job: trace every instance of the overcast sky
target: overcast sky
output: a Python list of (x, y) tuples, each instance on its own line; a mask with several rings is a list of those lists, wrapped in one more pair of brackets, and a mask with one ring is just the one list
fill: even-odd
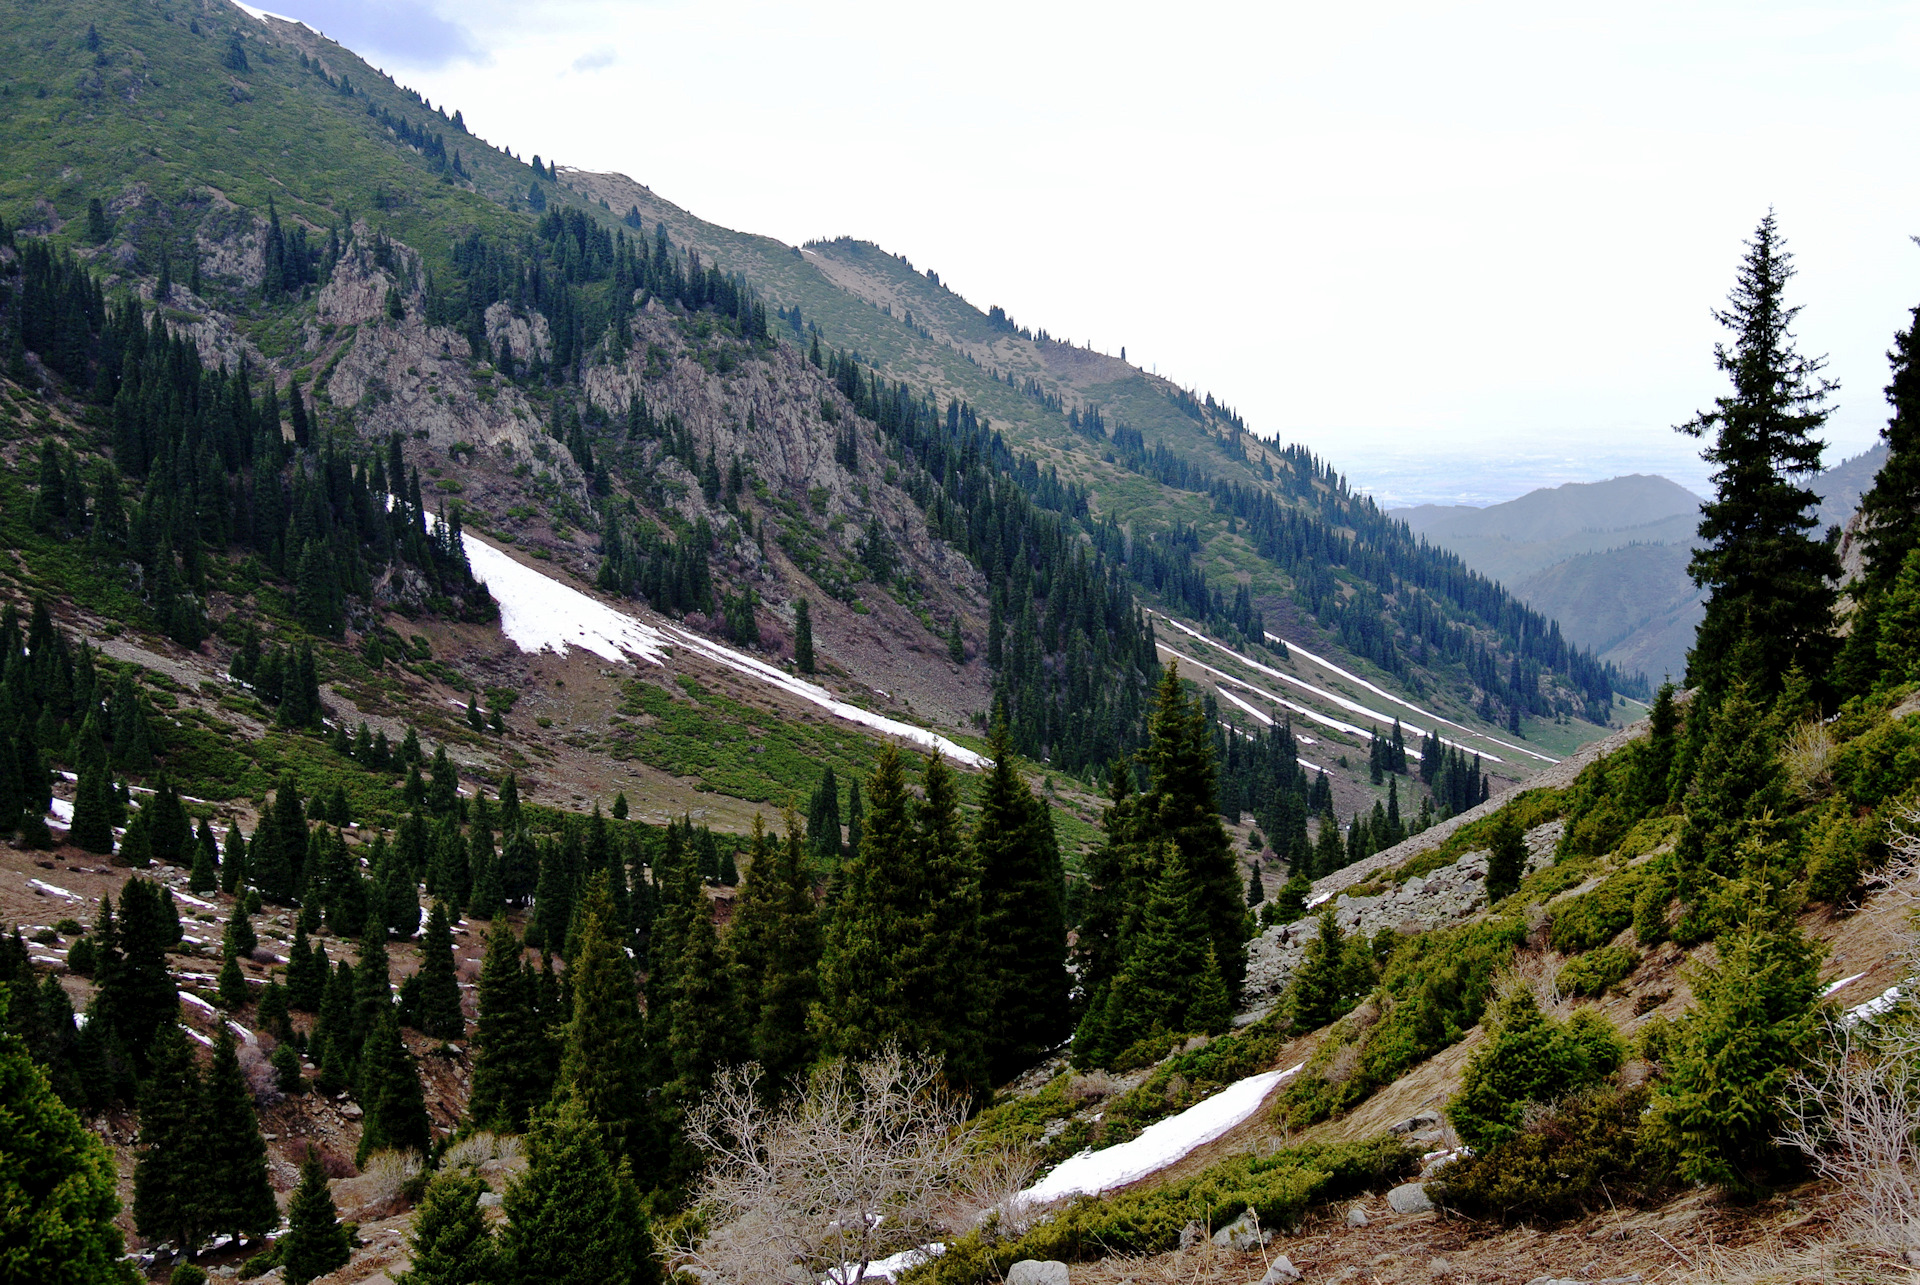
[(1797, 259), (1802, 351), (1828, 354), (1842, 387), (1828, 432), (1830, 463), (1869, 447), (1885, 417), (1886, 348), (1920, 297), (1920, 169), (1920, 9), (1911, 3), (1293, 4), (1137, 5), (986, 1), (955, 5), (724, 2), (278, 0), (273, 5), (353, 47), (494, 142), (584, 168), (623, 171), (706, 219), (790, 241), (850, 234), (904, 254), (982, 306), (1000, 303), (1021, 322), (1128, 357), (1240, 408), (1256, 431), (1306, 443), (1389, 500), (1507, 499), (1535, 485), (1653, 470), (1704, 490), (1696, 448), (1670, 430), (1722, 388), (1712, 366), (1713, 308), (1730, 287), (1746, 235), (1772, 205)]

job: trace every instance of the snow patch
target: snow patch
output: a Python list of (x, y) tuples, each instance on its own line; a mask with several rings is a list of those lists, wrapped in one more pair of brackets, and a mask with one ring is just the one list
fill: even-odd
[(255, 19), (262, 22), (271, 19), (296, 25), (306, 26), (301, 20), (255, 7), (241, 2), (241, 0), (232, 0), (235, 6)]
[(863, 709), (836, 699), (821, 686), (800, 680), (767, 663), (670, 624), (649, 625), (525, 565), (469, 533), (463, 533), (463, 543), (475, 578), (484, 581), (500, 607), (500, 631), (524, 652), (552, 651), (564, 655), (570, 647), (579, 647), (615, 663), (637, 658), (659, 665), (670, 648), (685, 649), (818, 706), (833, 715), (938, 752), (968, 767), (988, 767), (987, 758), (935, 733)]
[(1824, 999), (1841, 989), (1867, 975), (1866, 972), (1862, 972), (1835, 981), (1827, 985), (1821, 993), (1820, 998)]
[(71, 828), (75, 807), (74, 803), (54, 797), (49, 804), (49, 821), (57, 820), (63, 827)]
[(27, 883), (30, 888), (36, 889), (46, 894), (56, 896), (76, 902), (81, 902), (87, 900), (83, 896), (35, 878), (28, 878)]
[(1882, 1015), (1894, 1008), (1904, 997), (1906, 992), (1904, 984), (1895, 984), (1877, 997), (1847, 1010), (1842, 1023), (1849, 1026), (1861, 1021), (1869, 1021)]
[(181, 991), (177, 993), (182, 1002), (206, 1012), (217, 1016), (219, 1011), (215, 1006), (197, 995), (186, 991)]
[(214, 1046), (214, 1040), (191, 1027), (183, 1027), (185, 1034), (190, 1038), (209, 1048)]
[(218, 909), (217, 904), (202, 900), (187, 893), (175, 891), (173, 895), (178, 900), (187, 904), (205, 909)]
[(1042, 1203), (1082, 1194), (1093, 1194), (1130, 1183), (1173, 1163), (1202, 1145), (1217, 1139), (1253, 1115), (1273, 1088), (1301, 1071), (1303, 1062), (1287, 1070), (1264, 1073), (1243, 1079), (1179, 1114), (1152, 1125), (1131, 1141), (1099, 1151), (1084, 1151), (1063, 1162), (1038, 1183), (1019, 1194), (1020, 1201)]
[[(868, 1280), (885, 1278), (890, 1281), (898, 1274), (944, 1253), (945, 1245), (938, 1241), (923, 1247), (905, 1250), (871, 1262), (865, 1268), (864, 1279)], [(850, 1280), (859, 1274), (857, 1264), (843, 1264), (838, 1279)], [(829, 1275), (824, 1281), (831, 1282), (837, 1278)]]

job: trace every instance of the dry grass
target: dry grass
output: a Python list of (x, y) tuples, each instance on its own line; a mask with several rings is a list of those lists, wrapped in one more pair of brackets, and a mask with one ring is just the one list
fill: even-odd
[(1815, 719), (1800, 723), (1789, 732), (1781, 749), (1781, 759), (1789, 788), (1796, 797), (1810, 801), (1823, 794), (1830, 782), (1829, 765), (1835, 746), (1830, 732), (1825, 724)]

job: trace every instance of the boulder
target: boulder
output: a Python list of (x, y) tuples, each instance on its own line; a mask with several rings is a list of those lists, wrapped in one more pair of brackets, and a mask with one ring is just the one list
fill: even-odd
[(1184, 1250), (1198, 1243), (1205, 1238), (1205, 1232), (1203, 1226), (1198, 1220), (1193, 1220), (1183, 1227), (1179, 1235), (1178, 1248)]
[(1068, 1285), (1069, 1278), (1067, 1265), (1060, 1261), (1029, 1260), (1016, 1261), (1008, 1271), (1005, 1279), (1006, 1285)]
[(1441, 1125), (1441, 1119), (1437, 1112), (1425, 1111), (1417, 1114), (1392, 1126), (1391, 1132), (1395, 1134), (1407, 1134), (1437, 1128)]
[(1346, 1225), (1350, 1228), (1357, 1228), (1366, 1227), (1369, 1223), (1369, 1218), (1363, 1207), (1356, 1203), (1349, 1208), (1346, 1217)]
[(1423, 1185), (1419, 1183), (1406, 1183), (1391, 1189), (1387, 1195), (1388, 1205), (1397, 1214), (1410, 1214), (1428, 1212), (1433, 1209), (1433, 1204)]
[(1302, 1279), (1302, 1274), (1284, 1254), (1276, 1257), (1258, 1285), (1289, 1285)]
[(1262, 1246), (1270, 1242), (1274, 1234), (1271, 1230), (1263, 1230), (1259, 1227), (1257, 1215), (1250, 1209), (1243, 1212), (1236, 1220), (1214, 1233), (1212, 1243), (1216, 1246), (1243, 1253)]

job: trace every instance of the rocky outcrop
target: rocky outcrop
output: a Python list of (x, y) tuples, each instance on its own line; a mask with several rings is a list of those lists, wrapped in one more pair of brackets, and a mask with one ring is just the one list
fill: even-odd
[[(1448, 866), (1421, 876), (1414, 876), (1377, 895), (1356, 897), (1344, 892), (1316, 892), (1315, 912), (1330, 906), (1343, 933), (1370, 937), (1383, 930), (1404, 934), (1444, 927), (1469, 917), (1487, 904), (1485, 882), (1489, 852), (1475, 849)], [(1279, 995), (1305, 955), (1306, 947), (1318, 932), (1317, 912), (1298, 920), (1268, 929), (1250, 943), (1245, 995), (1256, 1006)], [(1556, 820), (1531, 829), (1526, 835), (1529, 873), (1550, 864), (1565, 824)]]

